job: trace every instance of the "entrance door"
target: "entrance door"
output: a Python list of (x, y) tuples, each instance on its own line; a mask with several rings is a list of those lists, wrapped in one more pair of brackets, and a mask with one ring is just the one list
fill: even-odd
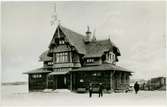
[(67, 82), (66, 84), (67, 80), (66, 82), (66, 76), (56, 76), (57, 82), (57, 87), (58, 89), (62, 89), (67, 88), (67, 84), (66, 86)]

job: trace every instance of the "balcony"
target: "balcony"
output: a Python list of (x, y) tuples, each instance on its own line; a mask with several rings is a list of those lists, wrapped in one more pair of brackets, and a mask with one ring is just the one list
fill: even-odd
[(68, 67), (78, 67), (76, 68), (81, 67), (81, 64), (78, 62), (72, 62), (74, 63), (70, 62), (65, 62), (67, 63), (57, 63), (53, 64), (53, 68), (57, 68)]

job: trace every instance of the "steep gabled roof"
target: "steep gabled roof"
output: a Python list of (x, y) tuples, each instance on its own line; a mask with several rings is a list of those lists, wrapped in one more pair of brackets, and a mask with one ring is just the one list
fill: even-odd
[(116, 47), (115, 44), (110, 41), (110, 39), (106, 40), (103, 40), (91, 42), (87, 44), (86, 45), (86, 55), (84, 56), (85, 58), (94, 57), (101, 57), (105, 51), (106, 52), (110, 50), (111, 49), (113, 48), (111, 47)]
[(73, 31), (69, 29), (62, 26), (60, 26), (60, 28), (64, 34), (65, 34), (69, 41), (71, 45), (75, 47), (79, 53), (84, 54), (86, 53), (84, 40), (85, 36), (83, 36), (83, 35)]
[[(84, 41), (85, 36), (84, 36), (81, 34), (75, 32), (67, 28), (66, 28), (61, 25), (59, 25), (56, 30), (58, 29), (62, 31), (71, 45), (75, 47), (78, 52), (79, 53), (81, 54), (85, 54), (86, 53)], [(53, 43), (55, 37), (53, 37), (53, 38), (49, 46), (50, 48), (51, 43)], [(55, 36), (55, 34), (53, 35)]]
[[(85, 44), (85, 40), (84, 42), (86, 36), (83, 36), (83, 35), (76, 32), (74, 32), (74, 31), (64, 27), (61, 25), (59, 25), (56, 30), (57, 32), (58, 28), (61, 32), (63, 32), (66, 37), (67, 40), (69, 41), (70, 45), (74, 46), (78, 52), (79, 53), (85, 55), (84, 57), (86, 58), (93, 57), (100, 57), (104, 54), (102, 53), (109, 51), (111, 49), (115, 48), (115, 51), (119, 57), (120, 53), (119, 50), (116, 46), (110, 39), (97, 41), (90, 41), (90, 42)], [(50, 47), (53, 42), (54, 44), (55, 35), (56, 37), (56, 31), (49, 46)]]
[(49, 57), (48, 54), (48, 50), (45, 51), (41, 54), (39, 58), (41, 59), (38, 61), (51, 61), (52, 59), (52, 57)]

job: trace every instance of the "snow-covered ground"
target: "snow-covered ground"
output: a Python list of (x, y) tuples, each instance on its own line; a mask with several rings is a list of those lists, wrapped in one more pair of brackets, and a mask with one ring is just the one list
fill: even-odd
[(101, 98), (98, 97), (98, 94), (93, 94), (92, 98), (90, 98), (88, 97), (88, 93), (80, 94), (72, 92), (71, 92), (68, 90), (58, 90), (50, 92), (34, 92), (28, 93), (27, 86), (28, 85), (20, 85), (12, 86), (8, 85), (6, 86), (2, 86), (2, 100), (1, 104), (3, 105), (10, 106), (28, 106), (32, 105), (37, 106), (46, 106), (62, 105), (66, 106), (71, 105), (165, 105), (167, 104), (166, 99), (166, 92), (164, 91), (140, 91), (139, 94), (135, 94), (134, 92), (130, 93), (119, 93), (103, 94), (105, 95)]

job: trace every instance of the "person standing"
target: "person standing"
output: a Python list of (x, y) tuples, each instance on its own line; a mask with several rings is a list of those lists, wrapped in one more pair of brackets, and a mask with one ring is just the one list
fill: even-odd
[(89, 86), (89, 96), (91, 99), (92, 95), (92, 89), (93, 91), (92, 83), (90, 83)]
[(136, 82), (134, 85), (135, 93), (137, 94), (139, 90), (139, 85), (137, 81)]
[(99, 85), (99, 97), (103, 97), (103, 87), (101, 82)]

